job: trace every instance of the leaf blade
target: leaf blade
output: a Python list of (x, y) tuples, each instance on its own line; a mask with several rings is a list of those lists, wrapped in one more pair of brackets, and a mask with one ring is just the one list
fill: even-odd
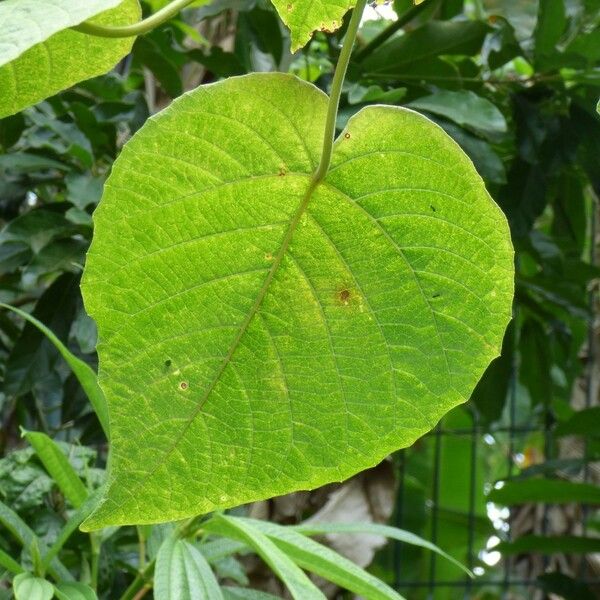
[(64, 545), (70, 537), (77, 529), (86, 517), (91, 513), (99, 498), (99, 493), (94, 491), (86, 500), (69, 518), (60, 530), (53, 543), (44, 555), (42, 563), (45, 569), (49, 566), (56, 557)]
[(296, 564), (265, 535), (248, 520), (241, 520), (220, 514), (204, 525), (208, 530), (218, 532), (222, 535), (241, 541), (252, 547), (287, 587), (294, 600), (323, 600), (325, 597)]
[(13, 589), (16, 600), (51, 600), (54, 594), (54, 590), (52, 584), (42, 578), (36, 577), (29, 573), (21, 573), (14, 578), (13, 583)]
[(58, 600), (97, 600), (97, 596), (93, 589), (89, 587), (89, 586), (79, 582), (60, 582), (54, 586), (54, 591)]
[(121, 0), (92, 0), (88, 2), (74, 2), (67, 0), (50, 0), (42, 5), (34, 0), (5, 0), (0, 6), (0, 23), (4, 24), (0, 32), (0, 66), (5, 64), (15, 59), (29, 48), (42, 42), (62, 30), (76, 25), (100, 13), (115, 7)]
[(341, 27), (344, 14), (355, 5), (355, 0), (336, 0), (332, 2), (321, 0), (273, 0), (273, 3), (283, 22), (291, 30), (291, 51), (295, 52), (307, 44), (314, 32), (318, 30), (331, 32)]
[(165, 600), (213, 600), (223, 600), (223, 596), (215, 576), (208, 563), (199, 550), (189, 543), (179, 538), (175, 535), (170, 535), (163, 543), (157, 555), (154, 584), (155, 594)]
[[(95, 215), (96, 230), (82, 285), (87, 310), (97, 322), (101, 339), (102, 382), (118, 432), (112, 432), (111, 484), (104, 502), (83, 527), (185, 518), (190, 511), (207, 512), (345, 478), (382, 460), (389, 452), (408, 445), (432, 427), (446, 411), (465, 400), (488, 363), (499, 353), (504, 329), (511, 315), (513, 254), (505, 218), (487, 194), (470, 160), (441, 129), (411, 110), (378, 107), (359, 111), (337, 142), (328, 178), (312, 190), (310, 177), (318, 161), (327, 101), (320, 91), (290, 76), (253, 74), (208, 86), (179, 99), (138, 133), (120, 155)], [(149, 431), (161, 432), (142, 445), (135, 441), (140, 415)], [(165, 493), (164, 478), (186, 482)], [(148, 156), (157, 156), (153, 175), (148, 178)], [(159, 222), (162, 226), (153, 240), (144, 234)], [(127, 218), (115, 219), (127, 205)], [(175, 135), (186, 131), (185, 143)], [(222, 133), (213, 135), (216, 121)]]
[(75, 508), (79, 508), (86, 499), (88, 495), (87, 489), (61, 450), (50, 437), (41, 432), (36, 432), (24, 431), (23, 436), (32, 446), (46, 469), (65, 496)]
[(98, 384), (96, 375), (90, 367), (80, 359), (73, 355), (53, 332), (40, 321), (28, 313), (20, 309), (4, 303), (0, 303), (0, 307), (14, 312), (33, 325), (47, 337), (57, 349), (74, 373), (91, 403), (96, 413), (107, 438), (109, 437), (108, 410), (103, 393)]
[[(0, 89), (4, 90), (0, 98), (0, 118), (13, 114), (83, 80), (105, 73), (130, 51), (134, 37), (115, 40), (94, 37), (63, 27), (68, 22), (86, 20), (80, 16), (90, 13), (94, 14), (105, 5), (109, 10), (93, 17), (92, 21), (107, 25), (113, 25), (136, 22), (141, 14), (138, 0), (95, 0), (89, 3), (81, 1), (74, 3), (67, 0), (53, 0), (52, 4), (57, 7), (65, 7), (66, 14), (70, 15), (74, 5), (80, 9), (72, 12), (73, 17), (61, 23), (58, 30), (48, 37), (42, 36), (36, 44), (29, 45), (33, 38), (23, 48), (22, 53), (6, 53), (6, 57), (12, 56), (10, 62), (0, 63)], [(35, 0), (27, 0), (27, 4), (33, 6), (32, 12), (42, 21), (50, 21), (46, 13), (47, 3), (40, 3)], [(0, 6), (9, 5), (5, 17), (10, 23), (12, 5), (22, 4), (21, 0), (5, 0)], [(16, 26), (15, 30), (18, 34), (21, 30)]]
[(24, 572), (24, 570), (18, 562), (17, 562), (7, 553), (4, 550), (0, 549), (0, 566), (4, 569), (15, 574), (19, 574)]
[[(7, 505), (0, 501), (0, 522), (24, 548), (30, 548), (33, 546), (39, 547), (42, 545), (39, 538), (31, 528)], [(49, 571), (53, 576), (62, 578), (67, 581), (71, 581), (73, 577), (63, 564), (55, 557), (48, 566)]]
[(494, 489), (488, 494), (488, 500), (499, 504), (510, 505), (539, 502), (550, 502), (554, 504), (577, 502), (595, 504), (600, 504), (600, 490), (596, 485), (569, 481), (533, 478), (521, 480), (505, 482), (502, 488)]
[(280, 526), (274, 523), (241, 517), (230, 517), (228, 518), (248, 524), (265, 534), (300, 567), (310, 571), (358, 595), (375, 600), (402, 600), (401, 596), (380, 580), (365, 571), (341, 555), (327, 547), (306, 537), (293, 528)]
[(371, 533), (412, 545), (424, 548), (436, 553), (443, 557), (472, 577), (472, 572), (454, 558), (432, 543), (411, 532), (386, 525), (374, 523), (307, 523), (294, 526), (294, 529), (307, 535), (319, 535), (331, 533), (346, 533), (350, 534), (355, 533)]

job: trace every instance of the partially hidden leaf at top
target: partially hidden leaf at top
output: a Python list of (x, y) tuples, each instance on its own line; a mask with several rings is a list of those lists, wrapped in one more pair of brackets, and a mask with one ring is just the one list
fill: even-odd
[(315, 31), (322, 31), (331, 32), (336, 30), (341, 26), (344, 15), (356, 4), (356, 0), (271, 0), (284, 24), (289, 28), (291, 35), (291, 51), (295, 52), (307, 44)]
[[(291, 35), (291, 51), (295, 52), (307, 44), (316, 31), (333, 32), (342, 26), (344, 15), (356, 5), (356, 0), (272, 0), (272, 1), (284, 24), (289, 28)], [(422, 4), (425, 0), (412, 0), (414, 5)], [(376, 0), (374, 4), (382, 4), (386, 0)]]
[(134, 38), (109, 39), (92, 36), (69, 29), (87, 20), (104, 25), (122, 25), (134, 23), (140, 19), (141, 11), (138, 0), (23, 0), (5, 0), (0, 3), (0, 118), (13, 114), (81, 81), (104, 73), (110, 69), (131, 50)]
[(490, 361), (498, 355), (511, 311), (513, 288), (513, 251), (505, 217), (489, 196), (471, 161), (443, 130), (418, 113), (398, 107), (371, 106), (356, 113), (337, 140), (326, 179), (315, 185), (312, 178), (320, 157), (328, 97), (314, 86), (284, 74), (252, 74), (205, 86), (181, 97), (152, 119), (129, 141), (116, 161), (95, 216), (95, 232), (82, 283), (85, 304), (99, 328), (100, 383), (109, 406), (112, 445), (106, 495), (84, 528), (173, 520), (346, 479), (423, 436), (450, 409), (467, 400)]

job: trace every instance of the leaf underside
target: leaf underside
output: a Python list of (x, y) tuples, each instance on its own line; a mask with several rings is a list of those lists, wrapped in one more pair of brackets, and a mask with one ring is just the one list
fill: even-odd
[(488, 195), (471, 162), (444, 131), (415, 112), (395, 107), (367, 107), (354, 116), (335, 144), (331, 167), (325, 181), (312, 190), (309, 183), (319, 157), (328, 98), (313, 86), (285, 74), (254, 74), (203, 87), (180, 98), (140, 129), (116, 161), (95, 217), (95, 233), (82, 284), (86, 307), (99, 326), (100, 382), (109, 404), (112, 445), (107, 496), (84, 528), (171, 520), (341, 480), (375, 464), (396, 449), (410, 445), (456, 405), (466, 400), (489, 362), (499, 353), (503, 332), (510, 318), (513, 285), (513, 254), (506, 220)]
[(343, 17), (355, 4), (357, 0), (272, 0), (273, 4), (285, 25), (290, 29), (291, 37), (291, 51), (295, 52), (307, 44), (315, 31), (324, 31), (331, 32), (337, 30), (342, 24)]
[[(50, 37), (45, 37), (38, 43), (29, 46), (5, 64), (0, 61), (0, 118), (13, 114), (81, 81), (104, 73), (109, 70), (131, 50), (134, 38), (110, 39), (92, 36), (77, 32), (71, 29), (62, 29)], [(107, 25), (121, 25), (133, 23), (139, 20), (141, 13), (138, 0), (123, 0), (119, 5), (93, 18), (91, 22)], [(57, 11), (60, 4), (77, 5), (86, 3), (60, 2), (54, 0), (52, 4)], [(10, 56), (9, 52), (2, 53), (2, 44), (4, 36), (0, 36), (0, 59)], [(72, 17), (68, 22), (74, 25), (86, 19)], [(97, 2), (93, 5), (115, 5), (119, 2)], [(42, 14), (46, 9), (46, 2), (36, 4), (42, 8)], [(36, 16), (36, 20), (43, 20), (44, 14)], [(85, 10), (79, 10), (76, 14), (86, 14)], [(13, 17), (9, 11), (7, 18), (11, 17), (11, 24)], [(28, 27), (33, 28), (32, 23), (28, 21)], [(63, 27), (71, 26), (61, 22)]]
[(29, 48), (42, 42), (62, 30), (76, 25), (118, 5), (121, 0), (47, 0), (42, 3), (37, 0), (4, 0), (0, 5), (0, 66), (5, 64), (16, 58)]

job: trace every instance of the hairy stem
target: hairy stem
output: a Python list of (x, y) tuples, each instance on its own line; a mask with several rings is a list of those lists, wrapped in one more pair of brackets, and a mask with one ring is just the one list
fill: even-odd
[(360, 61), (364, 59), (391, 37), (395, 33), (419, 15), (424, 9), (429, 7), (439, 0), (426, 0), (421, 3), (412, 7), (404, 14), (400, 15), (398, 19), (383, 30), (356, 54), (356, 59)]
[(361, 18), (366, 4), (366, 0), (358, 0), (351, 17), (340, 54), (337, 63), (333, 79), (328, 107), (324, 134), (323, 147), (319, 165), (313, 176), (312, 184), (312, 188), (326, 176), (330, 163), (333, 146), (338, 108), (343, 84), (352, 50), (360, 23)]
[(143, 20), (133, 24), (122, 26), (104, 26), (88, 22), (81, 23), (81, 24), (72, 28), (76, 31), (90, 35), (101, 37), (114, 38), (132, 37), (144, 34), (148, 32), (172, 18), (174, 16), (194, 0), (174, 0), (155, 13)]
[(144, 526), (137, 526), (138, 540), (138, 563), (140, 571), (144, 569), (146, 564), (146, 538), (144, 528)]

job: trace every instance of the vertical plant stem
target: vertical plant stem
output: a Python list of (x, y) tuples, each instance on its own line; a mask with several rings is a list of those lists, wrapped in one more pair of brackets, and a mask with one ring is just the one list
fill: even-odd
[(144, 526), (137, 526), (138, 540), (138, 562), (140, 572), (145, 568), (146, 562), (146, 537), (145, 533)]
[[(140, 571), (130, 585), (125, 591), (119, 600), (133, 600), (140, 597), (139, 594), (147, 588), (148, 590), (152, 588), (151, 581), (155, 566), (155, 559), (153, 559), (147, 563), (143, 571)], [(147, 592), (143, 592), (144, 595)]]
[(93, 590), (97, 591), (98, 582), (99, 564), (101, 545), (100, 538), (98, 533), (90, 533), (91, 559), (91, 563), (90, 567), (91, 573), (91, 586)]
[(358, 0), (352, 14), (335, 70), (331, 90), (325, 127), (322, 152), (319, 165), (313, 176), (312, 182), (314, 186), (324, 178), (327, 173), (330, 163), (332, 152), (338, 108), (343, 84), (352, 50), (360, 23), (361, 18), (366, 4), (366, 0)]

